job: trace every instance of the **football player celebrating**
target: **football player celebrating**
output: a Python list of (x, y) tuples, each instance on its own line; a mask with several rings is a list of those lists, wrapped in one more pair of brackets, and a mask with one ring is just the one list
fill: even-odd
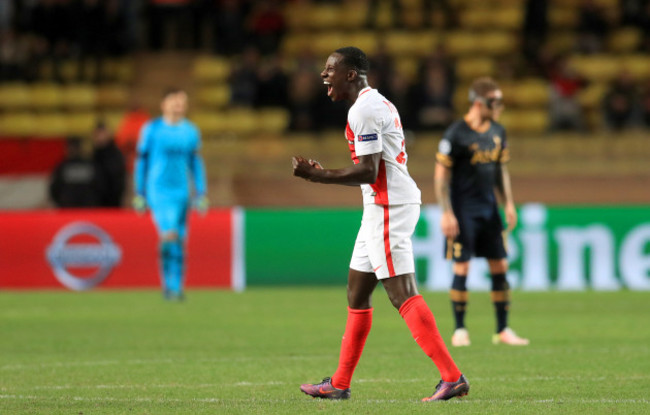
[(338, 49), (328, 57), (321, 76), (332, 101), (346, 101), (351, 104), (345, 133), (353, 163), (349, 168), (325, 169), (318, 162), (300, 157), (293, 157), (293, 175), (318, 183), (360, 186), (363, 197), (363, 217), (352, 255), (347, 283), (348, 318), (341, 346), (338, 367), (333, 375), (316, 384), (302, 384), (301, 390), (310, 396), (329, 399), (346, 399), (350, 397), (351, 378), (363, 351), (366, 339), (371, 327), (373, 310), (371, 296), (377, 284), (381, 281), (393, 306), (399, 310), (417, 343), (436, 365), (442, 377), (433, 395), (422, 400), (427, 401), (445, 400), (468, 394), (469, 384), (452, 359), (438, 331), (433, 314), (418, 291), (414, 274), (414, 262), (411, 238), (419, 217), (421, 200), (420, 191), (408, 172), (404, 135), (399, 114), (394, 105), (368, 84), (367, 77), (369, 66), (365, 53), (354, 46)]

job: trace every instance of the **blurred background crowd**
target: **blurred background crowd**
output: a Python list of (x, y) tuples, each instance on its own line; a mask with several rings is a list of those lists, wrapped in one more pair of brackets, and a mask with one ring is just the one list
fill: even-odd
[[(66, 137), (90, 137), (99, 124), (108, 130), (125, 156), (124, 166), (130, 171), (137, 132), (144, 121), (157, 113), (160, 90), (172, 84), (187, 89), (191, 98), (190, 118), (200, 126), (206, 140), (307, 134), (316, 139), (345, 125), (346, 106), (330, 104), (318, 79), (325, 59), (334, 48), (353, 44), (365, 50), (371, 59), (370, 83), (397, 105), (406, 129), (414, 136), (435, 137), (467, 108), (467, 86), (475, 76), (492, 75), (502, 84), (507, 108), (503, 122), (511, 133), (530, 136), (572, 131), (585, 135), (629, 131), (646, 133), (650, 127), (650, 0), (320, 0), (4, 0), (0, 2), (0, 145), (14, 146), (16, 141)], [(31, 172), (15, 160), (0, 173)]]

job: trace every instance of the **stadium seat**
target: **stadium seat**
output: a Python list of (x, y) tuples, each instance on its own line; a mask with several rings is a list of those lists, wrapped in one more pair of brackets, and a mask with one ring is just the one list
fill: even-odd
[(354, 45), (358, 47), (364, 51), (369, 57), (375, 54), (378, 49), (377, 36), (374, 32), (368, 31), (354, 31), (346, 34), (347, 45)]
[(124, 58), (120, 59), (109, 59), (104, 62), (104, 78), (119, 83), (127, 83), (133, 81), (135, 70), (135, 65), (132, 58)]
[(342, 4), (341, 13), (339, 17), (339, 26), (343, 29), (357, 31), (365, 26), (368, 7), (368, 3), (364, 1), (360, 2), (356, 1), (353, 2), (347, 1)]
[(127, 107), (129, 99), (129, 91), (126, 85), (119, 83), (114, 84), (106, 84), (98, 87), (96, 97), (96, 103), (98, 107), (102, 109), (113, 108), (125, 109)]
[(548, 34), (548, 43), (553, 53), (558, 54), (569, 53), (575, 49), (576, 41), (576, 33), (572, 31), (564, 30), (559, 31), (554, 31)]
[(222, 134), (227, 131), (227, 113), (216, 111), (203, 111), (193, 112), (189, 115), (189, 119), (195, 123), (200, 130), (202, 135), (208, 138), (211, 136)]
[(324, 3), (324, 4), (312, 5), (309, 9), (309, 11), (302, 17), (307, 20), (307, 26), (312, 30), (323, 31), (323, 33), (328, 30), (338, 29), (340, 27), (340, 23), (342, 12), (341, 8), (333, 4)]
[(415, 81), (418, 75), (419, 65), (419, 60), (416, 58), (403, 58), (395, 61), (395, 68), (398, 75), (403, 77), (409, 81)]
[(256, 112), (247, 108), (233, 108), (226, 113), (226, 131), (233, 133), (239, 136), (248, 136), (254, 133), (258, 130), (258, 120)]
[(18, 112), (14, 113), (9, 113), (3, 114), (0, 118), (0, 126), (2, 126), (2, 136), (28, 137), (34, 135), (36, 131), (36, 126), (37, 124), (35, 115), (30, 112)]
[(197, 95), (199, 102), (202, 106), (206, 106), (213, 109), (216, 108), (223, 108), (229, 104), (231, 96), (231, 92), (229, 87), (226, 83), (222, 85), (201, 87), (198, 91)]
[(50, 110), (59, 109), (62, 104), (62, 89), (59, 85), (52, 83), (40, 83), (32, 85), (29, 89), (31, 107), (38, 110)]
[(285, 35), (280, 46), (280, 49), (285, 56), (294, 57), (299, 55), (306, 50), (310, 50), (312, 36), (307, 33), (289, 33)]
[(35, 117), (36, 126), (35, 129), (35, 135), (42, 138), (59, 137), (64, 137), (68, 136), (70, 132), (68, 127), (67, 116), (66, 114), (59, 112), (50, 112), (48, 113), (40, 114)]
[(450, 56), (455, 57), (472, 55), (479, 52), (480, 39), (482, 35), (467, 31), (454, 31), (445, 33), (442, 40), (446, 50)]
[(193, 71), (194, 77), (198, 82), (207, 83), (219, 83), (225, 81), (231, 72), (231, 67), (230, 63), (227, 59), (210, 56), (200, 56), (195, 59)]
[(607, 40), (607, 49), (615, 53), (632, 53), (638, 48), (642, 40), (642, 33), (638, 28), (626, 27), (617, 30), (610, 34)]
[(550, 94), (550, 86), (546, 80), (532, 78), (521, 80), (516, 82), (510, 93), (510, 101), (513, 105), (525, 108), (546, 108), (549, 102)]
[(578, 102), (580, 103), (581, 107), (588, 110), (594, 108), (600, 107), (603, 98), (608, 88), (608, 84), (605, 82), (594, 82), (578, 93)]
[(89, 84), (74, 84), (66, 86), (62, 90), (62, 103), (65, 108), (72, 109), (90, 110), (94, 108), (96, 104), (96, 97), (97, 95), (95, 87)]
[(621, 64), (621, 69), (627, 71), (637, 80), (645, 80), (650, 79), (650, 56), (643, 54), (631, 54), (629, 55), (625, 55), (620, 58)]
[(484, 6), (478, 5), (473, 7), (469, 7), (460, 13), (460, 21), (461, 27), (471, 30), (492, 30), (496, 28), (503, 30), (519, 30), (523, 22), (523, 9), (521, 6), (507, 7), (493, 7), (487, 8)]
[(476, 40), (478, 41), (476, 52), (488, 56), (499, 57), (508, 55), (517, 52), (519, 48), (519, 37), (512, 33), (507, 31), (492, 31), (490, 32), (481, 33)]
[(333, 31), (322, 32), (312, 37), (310, 47), (311, 51), (318, 57), (322, 57), (323, 59), (327, 56), (334, 50), (344, 45), (348, 45), (347, 35), (342, 31)]
[(285, 132), (289, 125), (290, 119), (289, 111), (284, 108), (265, 108), (258, 111), (257, 117), (258, 115), (257, 127), (259, 132), (279, 134)]
[(549, 115), (547, 109), (529, 110), (510, 110), (504, 111), (500, 121), (509, 133), (518, 133), (539, 134), (547, 131), (549, 124)]
[(391, 31), (384, 36), (384, 41), (388, 53), (393, 56), (398, 57), (406, 56), (409, 57), (424, 57), (430, 54), (436, 47), (440, 40), (438, 34), (432, 31), (420, 31), (416, 32), (404, 31)]
[(576, 27), (578, 23), (579, 17), (577, 8), (565, 7), (549, 7), (548, 13), (548, 17), (549, 27), (556, 29), (572, 29)]
[(492, 76), (495, 71), (495, 63), (493, 59), (488, 57), (465, 57), (459, 59), (456, 63), (456, 75), (462, 80), (469, 80), (481, 76)]
[(570, 58), (568, 63), (570, 67), (587, 80), (595, 82), (599, 82), (612, 80), (620, 71), (620, 61), (612, 56), (605, 54), (601, 54), (599, 55), (575, 55)]
[(104, 111), (100, 112), (97, 116), (98, 120), (101, 120), (105, 122), (109, 130), (114, 133), (119, 126), (124, 116), (124, 111), (120, 110), (111, 110), (109, 111)]
[(7, 110), (20, 110), (29, 108), (31, 101), (29, 86), (22, 83), (8, 83), (6, 84), (0, 84), (0, 108)]
[(311, 13), (311, 4), (308, 2), (287, 2), (283, 10), (283, 14), (287, 24), (289, 33), (297, 33), (306, 31), (309, 27), (309, 21), (305, 17)]
[(82, 137), (90, 135), (96, 124), (98, 120), (97, 113), (90, 111), (86, 111), (82, 112), (77, 112), (66, 115), (66, 120), (68, 128), (68, 133), (71, 135), (81, 136)]

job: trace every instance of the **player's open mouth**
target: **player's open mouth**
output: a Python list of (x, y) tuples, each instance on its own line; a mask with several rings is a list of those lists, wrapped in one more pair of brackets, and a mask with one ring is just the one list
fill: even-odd
[(328, 81), (324, 81), (323, 84), (327, 86), (327, 95), (330, 96), (331, 96), (332, 91), (332, 87), (330, 83)]

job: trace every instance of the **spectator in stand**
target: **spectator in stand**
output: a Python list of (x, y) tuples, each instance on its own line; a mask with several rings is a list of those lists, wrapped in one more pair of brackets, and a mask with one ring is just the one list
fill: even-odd
[(550, 131), (565, 130), (584, 130), (585, 126), (583, 118), (582, 108), (578, 100), (578, 93), (585, 87), (586, 83), (569, 65), (566, 57), (560, 57), (557, 61), (555, 67), (551, 69), (550, 78), (551, 85), (550, 110)]
[(68, 138), (66, 158), (55, 168), (52, 174), (49, 189), (49, 196), (58, 208), (88, 208), (101, 206), (102, 195), (106, 192), (102, 186), (104, 182), (101, 176), (101, 172), (93, 162), (84, 157), (82, 147), (82, 141), (79, 137)]
[(133, 46), (132, 41), (129, 37), (129, 30), (127, 16), (127, 10), (121, 5), (120, 0), (106, 0), (105, 5), (106, 47), (108, 55), (112, 57), (117, 57), (122, 56), (128, 52)]
[(436, 61), (429, 61), (424, 67), (420, 79), (413, 88), (411, 96), (415, 107), (414, 110), (416, 114), (416, 128), (420, 130), (439, 130), (447, 127), (453, 119), (453, 81), (448, 78), (448, 73), (443, 65)]
[(108, 38), (113, 35), (108, 31), (106, 10), (104, 4), (98, 0), (83, 0), (78, 6), (76, 27), (78, 31), (79, 48), (78, 65), (78, 81), (88, 81), (87, 64), (91, 63), (93, 68), (91, 72), (92, 76), (94, 82), (99, 82), (102, 78), (102, 65), (107, 52), (108, 42)]
[(217, 54), (229, 56), (240, 53), (243, 49), (247, 42), (247, 37), (245, 29), (246, 16), (248, 15), (249, 5), (247, 1), (229, 0), (221, 0), (218, 3), (214, 16), (214, 22), (212, 25), (214, 29), (214, 49)]
[(61, 62), (71, 56), (71, 51), (78, 46), (74, 44), (76, 23), (74, 17), (74, 6), (71, 0), (40, 0), (31, 11), (29, 18), (29, 31), (34, 34), (33, 55), (33, 70), (37, 72), (31, 76), (37, 76), (39, 69), (44, 61), (50, 61), (52, 68), (52, 77), (54, 81), (63, 82), (61, 71)]
[(284, 70), (282, 62), (282, 57), (279, 53), (269, 56), (261, 66), (258, 72), (258, 84), (256, 102), (256, 107), (287, 107), (289, 104), (288, 90), (289, 78)]
[(8, 29), (12, 28), (12, 25), (14, 17), (14, 2), (11, 0), (0, 1), (0, 31), (4, 31)]
[(650, 4), (647, 0), (619, 0), (619, 11), (621, 24), (625, 26), (638, 26), (640, 23), (640, 19), (643, 14), (645, 5)]
[(286, 30), (286, 23), (278, 0), (269, 0), (267, 1), (259, 1), (255, 3), (254, 8), (249, 19), (248, 26), (250, 31), (252, 42), (263, 55), (269, 55), (277, 52), (279, 45)]
[(312, 131), (318, 128), (315, 117), (317, 88), (316, 87), (319, 83), (313, 72), (308, 69), (302, 69), (293, 73), (290, 81), (289, 98), (290, 124), (289, 128), (293, 131)]
[(535, 62), (537, 57), (537, 51), (541, 48), (545, 41), (548, 28), (548, 0), (526, 0), (523, 29), (523, 52), (526, 59), (529, 63)]
[(252, 107), (255, 103), (258, 91), (258, 69), (260, 62), (260, 55), (258, 50), (253, 47), (248, 47), (243, 53), (239, 62), (236, 64), (231, 73), (229, 82), (231, 90), (231, 104), (237, 106)]
[[(149, 36), (149, 45), (154, 50), (160, 50), (166, 47), (173, 47), (180, 48), (189, 46), (191, 35), (191, 19), (192, 11), (190, 6), (191, 0), (149, 0), (148, 8)], [(173, 38), (172, 45), (166, 45), (166, 39), (169, 33)]]
[(642, 30), (643, 38), (641, 47), (641, 51), (650, 54), (650, 1), (648, 1), (643, 9), (640, 17), (638, 27)]
[(594, 0), (582, 0), (579, 7), (578, 40), (578, 48), (580, 52), (587, 53), (597, 53), (602, 51), (604, 42), (609, 32), (609, 23), (601, 6)]
[[(385, 42), (379, 39), (376, 52), (371, 56), (369, 56), (369, 65), (372, 70), (367, 74), (369, 84), (374, 86), (377, 90), (386, 91), (389, 89), (389, 84), (392, 78), (395, 77), (395, 67), (392, 56), (388, 53)], [(385, 96), (390, 99), (389, 95)], [(399, 105), (398, 108), (402, 108)]]
[(129, 110), (125, 113), (118, 126), (115, 136), (115, 140), (118, 147), (122, 152), (124, 156), (128, 170), (132, 173), (135, 159), (135, 151), (141, 128), (151, 117), (148, 111), (142, 108), (138, 101), (134, 100), (129, 104)]
[(124, 157), (118, 148), (112, 136), (111, 132), (105, 124), (100, 120), (92, 134), (93, 146), (93, 161), (97, 169), (101, 172), (100, 177), (104, 182), (101, 189), (105, 190), (101, 196), (100, 206), (105, 207), (121, 207), (124, 194), (126, 181), (126, 170)]
[(5, 28), (0, 33), (0, 81), (13, 81), (24, 80), (28, 68), (29, 52), (29, 40), (24, 35), (17, 33), (13, 28)]
[(644, 128), (650, 128), (650, 79), (646, 83), (645, 87), (641, 96), (641, 105), (640, 103), (641, 111), (641, 115)]
[(615, 131), (619, 131), (639, 124), (639, 102), (640, 98), (638, 88), (633, 78), (630, 73), (623, 70), (611, 84), (603, 99), (602, 106), (607, 127)]

